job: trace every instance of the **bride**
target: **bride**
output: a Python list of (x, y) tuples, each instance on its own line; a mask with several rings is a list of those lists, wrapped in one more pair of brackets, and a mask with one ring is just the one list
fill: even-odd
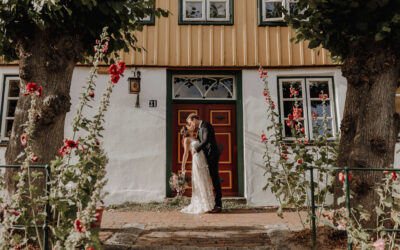
[(194, 126), (184, 126), (181, 130), (181, 134), (183, 138), (184, 152), (182, 164), (182, 172), (185, 172), (185, 167), (190, 150), (192, 157), (192, 192), (191, 203), (186, 207), (181, 210), (182, 213), (194, 214), (198, 214), (207, 212), (213, 209), (215, 205), (215, 201), (213, 193), (213, 188), (211, 183), (209, 170), (204, 152), (202, 150), (198, 153), (194, 149), (196, 145), (200, 143), (194, 136)]

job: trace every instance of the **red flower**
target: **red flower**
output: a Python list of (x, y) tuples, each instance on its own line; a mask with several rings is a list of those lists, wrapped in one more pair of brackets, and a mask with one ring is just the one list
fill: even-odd
[(296, 123), (295, 128), (297, 132), (299, 129), (299, 127)]
[(97, 212), (95, 215), (96, 222), (100, 222), (102, 215), (101, 213)]
[(294, 116), (291, 114), (290, 113), (288, 117), (290, 121), (294, 120)]
[(94, 91), (90, 91), (89, 94), (90, 97), (93, 98), (94, 98), (95, 95)]
[(344, 176), (343, 172), (340, 172), (338, 177), (339, 179), (339, 181), (343, 182), (344, 180)]
[(67, 146), (67, 147), (72, 149), (73, 148), (77, 148), (79, 145), (79, 139), (75, 142), (76, 141), (65, 139), (64, 140), (64, 145)]
[(288, 120), (287, 119), (286, 124), (288, 127), (291, 127), (291, 122), (292, 121)]
[(86, 250), (94, 250), (94, 248), (93, 247), (90, 247), (86, 248)]
[(119, 74), (121, 74), (121, 76), (124, 72), (126, 68), (126, 66), (125, 62), (122, 62), (122, 61), (118, 63), (119, 69)]
[(385, 174), (389, 173), (389, 171), (386, 171), (386, 170), (382, 172)]
[(32, 93), (36, 92), (39, 88), (39, 86), (35, 83), (29, 82), (26, 86), (26, 91), (31, 94)]
[(308, 143), (308, 139), (307, 138), (304, 140), (304, 144), (307, 144)]
[(268, 140), (265, 134), (262, 134), (261, 137), (261, 141), (264, 142)]
[(102, 200), (100, 200), (100, 202), (103, 206), (104, 205), (104, 201)]
[(31, 158), (32, 162), (37, 162), (39, 159), (38, 155), (37, 157), (33, 152), (31, 155)]
[(58, 152), (59, 152), (60, 155), (64, 156), (64, 155), (69, 153), (70, 152), (67, 146), (64, 146), (60, 148)]
[(74, 224), (74, 227), (77, 232), (81, 232), (82, 233), (86, 231), (86, 227), (84, 226), (83, 226), (82, 222), (78, 219), (77, 219)]
[(264, 89), (263, 95), (266, 96), (267, 96), (267, 94), (265, 90)]
[(116, 64), (112, 64), (109, 68), (109, 71), (110, 75), (118, 75), (119, 73), (118, 66)]
[(313, 118), (317, 118), (318, 116), (314, 111), (312, 114)]
[(96, 146), (99, 146), (100, 144), (100, 142), (98, 141), (96, 141)]
[(285, 154), (281, 154), (281, 158), (285, 160), (286, 162), (287, 160), (287, 155)]
[(82, 150), (83, 153), (85, 150), (84, 146), (82, 145), (81, 144)]
[(395, 171), (393, 171), (392, 174), (392, 180), (395, 181), (396, 181), (397, 177), (397, 175)]
[(113, 74), (115, 75), (111, 75), (111, 81), (115, 84), (119, 81), (120, 77), (118, 74)]
[(21, 214), (19, 212), (15, 211), (13, 211), (13, 213), (15, 216), (19, 216)]
[(303, 160), (301, 159), (300, 159), (296, 162), (301, 165), (302, 163), (303, 165)]
[(268, 102), (269, 102), (269, 98), (267, 97), (264, 99)]
[(350, 172), (348, 174), (348, 180), (350, 181), (352, 178), (352, 176)]
[(302, 133), (305, 133), (305, 129), (303, 127), (301, 130)]
[(42, 88), (44, 87), (40, 86), (37, 92), (39, 98), (43, 97), (42, 96)]
[(272, 109), (274, 110), (275, 109), (275, 105), (273, 101), (272, 100), (270, 104)]
[(300, 108), (293, 107), (293, 112), (294, 120), (298, 121), (297, 120), (302, 116), (302, 109)]
[(27, 140), (27, 135), (26, 134), (22, 134), (20, 139), (21, 143), (22, 146), (26, 146), (27, 144), (26, 138)]
[(322, 100), (326, 100), (328, 97), (328, 95), (326, 94), (321, 95), (323, 94), (319, 94), (319, 99)]

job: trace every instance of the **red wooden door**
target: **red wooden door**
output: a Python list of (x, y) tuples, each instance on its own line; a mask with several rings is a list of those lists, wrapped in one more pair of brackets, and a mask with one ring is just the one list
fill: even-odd
[[(224, 196), (234, 196), (238, 195), (237, 156), (236, 121), (236, 109), (235, 104), (173, 104), (173, 115), (172, 119), (173, 123), (172, 130), (173, 155), (172, 159), (173, 163), (173, 172), (178, 173), (180, 172), (183, 153), (182, 138), (179, 132), (182, 126), (186, 125), (186, 118), (191, 113), (195, 113), (199, 115), (202, 120), (210, 122), (214, 127), (217, 143), (221, 153), (219, 164), (219, 173), (221, 181), (222, 192)], [(190, 155), (186, 167), (186, 177), (190, 180), (191, 174), (191, 157)], [(185, 195), (191, 195), (191, 187), (185, 192)], [(190, 181), (189, 186), (191, 186)]]

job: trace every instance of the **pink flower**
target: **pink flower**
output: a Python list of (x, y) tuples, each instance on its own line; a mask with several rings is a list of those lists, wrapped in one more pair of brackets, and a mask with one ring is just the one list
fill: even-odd
[(301, 165), (302, 163), (303, 165), (303, 160), (301, 159), (300, 159), (296, 162)]
[(27, 135), (26, 134), (22, 134), (20, 139), (21, 143), (22, 146), (26, 146), (27, 145), (27, 141), (26, 138), (27, 140)]
[(389, 173), (390, 172), (386, 170), (382, 172), (384, 173), (385, 174)]
[(89, 94), (90, 97), (93, 98), (94, 98), (95, 95), (94, 91), (90, 91)]
[(326, 100), (328, 97), (328, 95), (326, 94), (321, 95), (323, 94), (319, 94), (319, 99), (322, 100)]
[(77, 219), (74, 224), (74, 227), (77, 232), (81, 232), (82, 233), (86, 231), (86, 227), (84, 226), (83, 226), (82, 222), (78, 219)]
[(342, 221), (339, 222), (337, 228), (339, 230), (346, 230), (346, 222), (342, 220)]
[(340, 172), (338, 176), (339, 180), (339, 181), (343, 182), (344, 180), (344, 173), (342, 172)]
[(58, 152), (59, 154), (63, 156), (69, 153), (70, 152), (68, 147), (66, 146), (64, 146), (60, 148)]
[(290, 127), (292, 126), (291, 122), (292, 121), (288, 120), (287, 119), (286, 124), (289, 128)]
[(104, 46), (103, 47), (101, 52), (104, 53), (106, 53), (108, 50), (108, 46), (109, 42), (107, 41), (106, 41)]
[(305, 133), (305, 129), (303, 127), (301, 130), (302, 133)]
[(19, 216), (21, 214), (19, 212), (14, 210), (13, 213), (14, 216)]
[(31, 158), (32, 162), (37, 162), (39, 159), (38, 155), (37, 157), (33, 152), (31, 155)]
[(307, 137), (304, 141), (304, 144), (308, 144), (308, 140)]
[(385, 250), (385, 240), (382, 238), (381, 238), (377, 240), (373, 245), (375, 248), (375, 250)]

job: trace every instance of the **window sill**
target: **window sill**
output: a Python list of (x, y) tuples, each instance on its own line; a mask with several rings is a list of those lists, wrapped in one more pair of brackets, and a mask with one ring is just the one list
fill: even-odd
[(234, 25), (234, 24), (233, 20), (229, 21), (189, 21), (179, 20), (178, 23), (178, 25), (221, 25), (230, 26)]
[(260, 21), (258, 25), (261, 26), (271, 26), (276, 27), (274, 26), (284, 27), (288, 26), (286, 22), (282, 21)]

